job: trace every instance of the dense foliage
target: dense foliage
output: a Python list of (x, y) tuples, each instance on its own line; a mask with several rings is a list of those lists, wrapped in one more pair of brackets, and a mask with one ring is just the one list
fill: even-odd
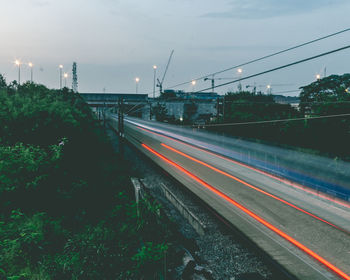
[[(350, 116), (344, 116), (328, 118), (312, 119), (314, 117), (333, 115), (346, 114), (350, 114), (350, 95), (349, 91), (350, 83), (350, 74), (345, 74), (341, 76), (334, 75), (321, 79), (301, 88), (299, 108), (294, 108), (288, 104), (280, 104), (275, 102), (272, 95), (265, 95), (260, 93), (246, 92), (241, 92), (229, 93), (225, 96), (224, 111), (223, 117), (216, 121), (222, 123), (244, 123), (253, 122), (250, 124), (240, 124), (229, 126), (211, 128), (237, 136), (266, 141), (281, 145), (282, 144), (316, 150), (331, 156), (336, 156), (350, 161), (350, 149), (347, 147), (350, 142)], [(311, 118), (306, 120), (300, 120), (276, 122), (267, 122), (273, 120), (304, 118), (304, 117)]]
[(31, 83), (27, 83), (19, 86), (14, 82), (8, 85), (0, 74), (0, 279), (152, 279), (155, 273), (159, 272), (167, 247), (166, 243), (167, 231), (158, 215), (158, 205), (145, 201), (136, 206), (131, 195), (132, 189), (124, 163), (115, 153), (102, 128), (92, 112), (81, 97), (66, 88), (60, 91), (48, 89), (44, 86)]

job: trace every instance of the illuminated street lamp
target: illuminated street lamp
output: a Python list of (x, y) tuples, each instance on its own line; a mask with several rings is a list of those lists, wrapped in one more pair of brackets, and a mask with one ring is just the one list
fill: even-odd
[(20, 75), (20, 69), (21, 63), (17, 58), (15, 61), (15, 65), (18, 66), (18, 83), (20, 86), (20, 77), (21, 73)]
[(271, 93), (271, 85), (267, 85), (267, 91), (270, 95)]
[(153, 91), (153, 100), (155, 98), (155, 94), (156, 80), (156, 76), (157, 66), (155, 65), (153, 66), (154, 72), (154, 76)]
[(136, 95), (138, 92), (138, 87), (140, 80), (141, 79), (137, 77), (135, 78), (136, 86)]
[(321, 75), (319, 74), (317, 74), (316, 77), (317, 80), (320, 80), (321, 79)]
[[(239, 77), (239, 79), (241, 79), (243, 71), (241, 68), (238, 68), (237, 70)], [(241, 93), (242, 90), (242, 86), (241, 81), (239, 81), (238, 88)]]
[(191, 85), (192, 85), (192, 89), (193, 93), (195, 90), (194, 89), (197, 82), (195, 81), (197, 80), (192, 80)]
[(63, 64), (59, 65), (59, 69), (60, 75), (59, 73), (60, 77), (60, 89), (62, 89), (62, 73), (63, 65), (61, 65)]
[(67, 83), (68, 73), (64, 73), (63, 78), (64, 76), (65, 86), (66, 87), (67, 87)]
[(33, 66), (34, 66), (32, 62), (29, 62), (28, 65), (30, 67), (31, 79), (31, 83), (33, 83)]

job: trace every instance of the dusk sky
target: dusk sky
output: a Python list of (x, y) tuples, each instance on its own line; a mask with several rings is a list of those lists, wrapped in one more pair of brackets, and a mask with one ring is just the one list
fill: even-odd
[[(79, 92), (102, 92), (104, 87), (107, 92), (135, 93), (135, 76), (140, 78), (139, 93), (151, 93), (153, 86), (153, 64), (158, 66), (157, 76), (161, 77), (171, 50), (176, 50), (164, 84), (164, 88), (223, 69), (350, 27), (350, 0), (149, 0), (145, 1), (123, 0), (2, 0), (0, 14), (0, 73), (5, 75), (8, 82), (17, 79), (17, 68), (13, 63), (16, 58), (25, 63), (34, 62), (34, 82), (42, 83), (52, 88), (59, 87), (59, 74), (58, 65), (63, 64), (70, 77), (73, 60), (78, 63)], [(289, 90), (294, 90), (313, 81), (318, 73), (323, 74), (326, 66), (326, 75), (350, 73), (350, 49), (329, 56), (243, 82), (243, 86), (256, 84), (264, 91), (267, 84), (272, 84), (273, 93)], [(243, 68), (243, 76), (252, 74), (350, 44), (350, 31), (337, 36), (314, 44)], [(210, 86), (209, 82), (199, 81), (194, 89), (190, 84), (176, 89), (191, 90), (199, 90)], [(22, 65), (22, 81), (30, 79), (30, 71), (26, 65)], [(216, 89), (219, 94), (236, 88), (236, 84)], [(237, 77), (236, 69), (218, 76), (226, 78)]]

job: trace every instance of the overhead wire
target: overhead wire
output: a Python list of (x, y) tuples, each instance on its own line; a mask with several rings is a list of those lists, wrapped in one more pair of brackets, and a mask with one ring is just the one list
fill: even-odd
[(238, 82), (262, 75), (279, 70), (289, 67), (315, 59), (321, 57), (344, 50), (350, 48), (350, 45), (348, 45), (337, 49), (326, 52), (310, 57), (287, 64), (277, 67), (267, 70), (260, 72), (259, 73), (240, 78), (232, 81), (220, 84), (213, 87), (211, 87), (205, 88), (195, 92), (196, 93), (204, 92), (205, 91), (224, 86)]
[(174, 88), (191, 83), (193, 81), (197, 81), (214, 75), (214, 76), (231, 70), (251, 64), (265, 59), (270, 58), (289, 51), (305, 46), (322, 40), (350, 31), (350, 27), (342, 30), (314, 39), (283, 50), (258, 58), (237, 65), (221, 70), (193, 79), (189, 81), (184, 82), (168, 87), (170, 88)]
[[(284, 119), (280, 119), (261, 121), (241, 122), (231, 123), (211, 124), (204, 125), (200, 125), (200, 127), (209, 127), (228, 126), (247, 125), (256, 124), (271, 123), (284, 122), (295, 121), (306, 120), (321, 119), (328, 118), (343, 117), (350, 116), (350, 112), (345, 114), (327, 115), (311, 117), (294, 118)], [(184, 126), (193, 127), (198, 127), (198, 125), (186, 125)]]

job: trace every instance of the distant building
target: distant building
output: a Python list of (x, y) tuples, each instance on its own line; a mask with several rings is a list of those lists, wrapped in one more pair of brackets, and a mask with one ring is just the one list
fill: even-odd
[(292, 96), (274, 95), (274, 100), (276, 103), (285, 104), (289, 104), (293, 107), (297, 109), (299, 108), (299, 105), (300, 101), (299, 97)]
[(165, 90), (163, 94), (163, 98), (161, 99), (175, 99), (186, 100), (190, 99), (201, 100), (209, 100), (216, 101), (219, 97), (218, 93), (212, 92), (186, 92), (179, 90)]
[(218, 93), (208, 92), (186, 92), (179, 90), (165, 90), (158, 102), (165, 105), (167, 111), (167, 115), (175, 120), (183, 121), (184, 120), (189, 121), (195, 123), (203, 123), (208, 121), (212, 118), (217, 115), (217, 101), (219, 97)]

